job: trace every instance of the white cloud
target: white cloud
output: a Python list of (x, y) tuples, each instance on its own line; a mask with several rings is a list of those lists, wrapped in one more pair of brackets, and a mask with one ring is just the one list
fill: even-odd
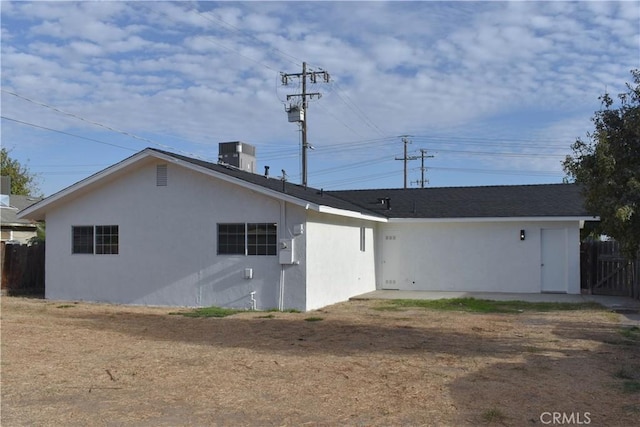
[[(637, 2), (263, 2), (92, 2), (70, 3), (41, 2), (8, 4), (2, 4), (2, 86), (11, 90), (114, 126), (162, 138), (168, 134), (176, 144), (209, 144), (217, 140), (242, 139), (259, 145), (276, 141), (297, 144), (297, 126), (286, 121), (282, 103), (286, 94), (300, 93), (295, 81), (288, 87), (280, 87), (277, 70), (290, 73), (300, 72), (301, 62), (306, 61), (311, 69), (328, 69), (337, 85), (310, 84), (308, 90), (322, 92), (325, 97), (312, 103), (309, 112), (311, 137), (318, 145), (399, 134), (436, 132), (518, 135), (527, 119), (527, 132), (548, 130), (560, 134), (559, 129), (589, 126), (588, 120), (600, 95), (606, 88), (614, 94), (622, 90), (632, 68), (640, 67), (638, 53), (640, 13)], [(14, 98), (8, 104), (3, 93), (3, 112), (52, 125), (55, 114)], [(56, 124), (73, 130), (74, 122), (65, 118)]]

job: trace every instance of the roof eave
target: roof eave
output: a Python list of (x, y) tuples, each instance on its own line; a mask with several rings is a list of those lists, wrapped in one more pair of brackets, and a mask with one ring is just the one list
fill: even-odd
[(33, 228), (33, 229), (37, 228), (37, 223), (33, 222), (5, 222), (3, 221), (1, 225), (2, 228), (29, 228), (29, 229)]
[(490, 222), (555, 222), (578, 221), (598, 221), (601, 219), (597, 216), (535, 216), (519, 217), (516, 216), (512, 217), (466, 217), (454, 218), (450, 217), (442, 218), (389, 218), (388, 223), (467, 223)]
[(30, 219), (38, 221), (44, 220), (47, 210), (52, 206), (71, 195), (117, 172), (126, 168), (131, 165), (136, 163), (147, 157), (155, 155), (153, 150), (147, 148), (121, 161), (86, 178), (22, 210), (17, 213), (17, 218), (22, 219)]
[(388, 222), (387, 218), (365, 214), (360, 212), (353, 211), (335, 208), (328, 206), (320, 205), (318, 211), (318, 212), (336, 215), (346, 217), (366, 220), (378, 222)]

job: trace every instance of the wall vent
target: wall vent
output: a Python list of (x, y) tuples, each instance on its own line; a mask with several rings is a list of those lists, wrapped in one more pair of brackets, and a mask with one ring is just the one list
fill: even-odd
[(156, 185), (159, 186), (167, 186), (168, 182), (168, 169), (167, 164), (160, 164), (156, 166)]

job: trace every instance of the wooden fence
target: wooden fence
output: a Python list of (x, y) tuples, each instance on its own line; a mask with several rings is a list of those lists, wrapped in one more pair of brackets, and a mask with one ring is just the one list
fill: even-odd
[(1, 280), (0, 287), (3, 293), (11, 295), (33, 295), (44, 296), (45, 282), (45, 243), (33, 245), (9, 244), (2, 242), (0, 246)]
[(620, 254), (618, 241), (595, 241), (581, 243), (581, 288), (589, 294), (627, 296), (640, 299), (640, 252), (635, 260), (628, 260)]

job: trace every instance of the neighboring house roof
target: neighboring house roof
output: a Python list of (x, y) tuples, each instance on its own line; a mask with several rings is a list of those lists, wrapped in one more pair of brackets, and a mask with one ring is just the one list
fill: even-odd
[(9, 195), (9, 206), (0, 206), (0, 224), (4, 227), (31, 227), (35, 228), (36, 226), (30, 219), (21, 219), (17, 218), (17, 213), (43, 199), (29, 196), (17, 195)]
[[(543, 184), (541, 185), (530, 185), (428, 188), (420, 189), (392, 189), (332, 191), (332, 195), (346, 199), (360, 206), (389, 218), (499, 218), (514, 217), (518, 218), (529, 217), (595, 217), (585, 209), (580, 187), (574, 184)], [(389, 200), (388, 207), (385, 199)]]
[(186, 167), (224, 179), (253, 190), (321, 212), (380, 221), (394, 220), (484, 218), (557, 218), (590, 219), (594, 217), (584, 209), (579, 187), (572, 184), (526, 185), (512, 186), (466, 187), (450, 187), (418, 189), (387, 189), (327, 191), (283, 181), (279, 178), (250, 173), (231, 166), (206, 161), (153, 148), (147, 148), (129, 158), (67, 188), (20, 212), (20, 217), (36, 219), (43, 219), (48, 208), (62, 202), (77, 192), (91, 191), (92, 187), (108, 177), (125, 171), (147, 158), (152, 157), (180, 164)]

